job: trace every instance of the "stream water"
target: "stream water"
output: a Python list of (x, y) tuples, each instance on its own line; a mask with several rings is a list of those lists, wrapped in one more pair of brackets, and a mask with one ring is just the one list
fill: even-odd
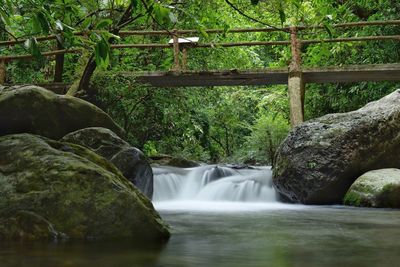
[(348, 266), (357, 267), (380, 266), (400, 266), (400, 210), (351, 208), (340, 206), (310, 206), (283, 204), (276, 201), (276, 194), (271, 185), (271, 171), (267, 168), (256, 170), (247, 169), (239, 170), (225, 167), (204, 166), (191, 169), (182, 169), (167, 167), (154, 168), (155, 177), (153, 203), (164, 219), (171, 225), (172, 237), (164, 248), (134, 248), (125, 243), (92, 243), (38, 244), (16, 244), (10, 245), (0, 244), (0, 266), (41, 266), (46, 267), (61, 266), (98, 266), (189, 267), (193, 266), (232, 267), (296, 266), (300, 267), (319, 266)]

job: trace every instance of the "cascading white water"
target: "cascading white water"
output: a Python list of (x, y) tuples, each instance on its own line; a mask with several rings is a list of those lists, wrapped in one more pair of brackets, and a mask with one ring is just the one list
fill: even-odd
[(194, 168), (185, 169), (170, 167), (153, 167), (154, 177), (154, 189), (153, 202), (174, 201), (223, 201), (246, 202), (277, 202), (277, 196), (275, 191), (272, 186), (272, 172), (270, 168), (242, 169), (237, 170), (231, 168), (213, 165), (207, 165)]

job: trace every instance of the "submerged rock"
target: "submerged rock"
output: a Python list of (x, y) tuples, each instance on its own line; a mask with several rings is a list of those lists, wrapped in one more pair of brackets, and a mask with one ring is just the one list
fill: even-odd
[(64, 239), (67, 237), (62, 233), (57, 232), (52, 224), (41, 216), (29, 211), (20, 210), (20, 211), (10, 213), (4, 212), (0, 216), (0, 240), (17, 240), (24, 241), (47, 240), (53, 240)]
[(347, 205), (367, 207), (394, 208), (400, 208), (400, 170), (392, 168), (390, 169), (384, 169), (369, 171), (358, 178), (352, 185), (344, 197), (344, 204)]
[(107, 128), (111, 130), (120, 136), (124, 136), (124, 131), (104, 112), (92, 104), (83, 100), (71, 96), (59, 95), (38, 86), (27, 85), (7, 87), (0, 86), (0, 136), (9, 134), (24, 133), (29, 133), (36, 134), (53, 139), (58, 139), (70, 132), (80, 129), (93, 126), (99, 126)]
[(357, 177), (370, 170), (385, 168), (400, 168), (400, 162), (400, 89), (377, 101), (372, 102), (360, 109), (349, 113), (331, 114), (304, 123), (292, 130), (282, 144), (276, 154), (276, 162), (273, 173), (273, 182), (276, 189), (286, 198), (290, 201), (311, 204), (324, 204), (341, 203), (346, 192)]
[[(20, 233), (27, 233), (30, 239), (53, 238), (61, 234), (65, 237), (75, 239), (128, 239), (134, 241), (155, 241), (160, 242), (169, 238), (169, 233), (167, 227), (153, 207), (151, 202), (138, 190), (107, 160), (86, 148), (71, 143), (59, 142), (29, 134), (18, 134), (0, 137), (0, 237), (7, 239), (13, 238), (22, 239)], [(28, 229), (29, 225), (39, 225), (33, 229)]]
[(153, 189), (153, 174), (151, 166), (146, 157), (139, 149), (132, 147), (109, 129), (98, 127), (90, 127), (73, 132), (68, 134), (61, 139), (61, 141), (68, 142), (84, 146), (102, 156), (114, 164), (122, 173), (130, 181), (143, 193), (149, 198), (152, 199)]

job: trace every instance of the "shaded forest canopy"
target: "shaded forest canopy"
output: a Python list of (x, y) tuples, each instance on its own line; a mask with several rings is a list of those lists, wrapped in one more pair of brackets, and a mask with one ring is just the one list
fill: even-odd
[[(82, 55), (66, 54), (62, 81), (77, 84), (87, 72), (90, 65), (95, 69), (88, 91), (80, 96), (87, 96), (111, 115), (127, 131), (129, 141), (150, 155), (162, 153), (176, 155), (191, 159), (216, 162), (223, 161), (271, 163), (276, 149), (289, 130), (289, 111), (287, 97), (287, 86), (190, 88), (173, 88), (157, 89), (137, 84), (134, 77), (124, 75), (124, 71), (140, 71), (171, 70), (174, 61), (172, 49), (164, 50), (155, 49), (141, 50), (132, 49), (109, 50), (111, 43), (168, 43), (169, 36), (130, 36), (118, 41), (118, 32), (122, 30), (134, 30), (197, 29), (202, 42), (212, 43), (248, 40), (257, 41), (279, 41), (288, 39), (288, 33), (284, 31), (237, 34), (225, 34), (232, 28), (267, 27), (281, 28), (293, 25), (323, 25), (323, 28), (305, 32), (302, 38), (319, 39), (337, 37), (381, 35), (400, 35), (400, 26), (377, 26), (342, 30), (331, 27), (336, 23), (399, 19), (400, 2), (396, 0), (379, 1), (371, 0), (332, 0), (304, 1), (300, 0), (272, 1), (229, 0), (205, 1), (196, 0), (180, 1), (75, 1), (47, 0), (15, 1), (1, 0), (0, 39), (5, 40), (28, 38), (28, 42), (12, 47), (0, 47), (0, 55), (33, 53), (38, 58), (34, 61), (13, 61), (7, 65), (7, 82), (12, 84), (49, 82), (53, 80), (56, 61), (40, 56), (40, 52), (60, 48), (68, 49), (77, 47), (85, 49)], [(213, 48), (189, 50), (188, 70), (239, 69), (261, 69), (271, 67), (286, 67), (291, 58), (290, 47), (272, 46)], [(309, 119), (333, 112), (343, 112), (353, 110), (400, 87), (399, 83), (389, 82), (370, 83), (365, 82), (350, 84), (306, 85), (305, 118)], [(318, 66), (385, 63), (398, 63), (400, 58), (400, 41), (383, 41), (381, 42), (325, 43), (302, 46), (302, 59), (304, 66)], [(60, 37), (55, 41), (37, 43), (32, 36), (55, 34)], [(88, 41), (71, 33), (84, 30), (90, 33)], [(208, 28), (226, 29), (222, 33), (210, 35), (204, 31)]]

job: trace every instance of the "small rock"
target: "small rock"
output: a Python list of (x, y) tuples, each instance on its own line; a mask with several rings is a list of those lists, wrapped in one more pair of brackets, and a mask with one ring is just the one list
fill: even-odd
[(400, 169), (388, 168), (390, 169), (384, 169), (369, 171), (358, 178), (352, 185), (344, 197), (344, 204), (349, 205), (363, 207), (395, 208), (400, 208)]

